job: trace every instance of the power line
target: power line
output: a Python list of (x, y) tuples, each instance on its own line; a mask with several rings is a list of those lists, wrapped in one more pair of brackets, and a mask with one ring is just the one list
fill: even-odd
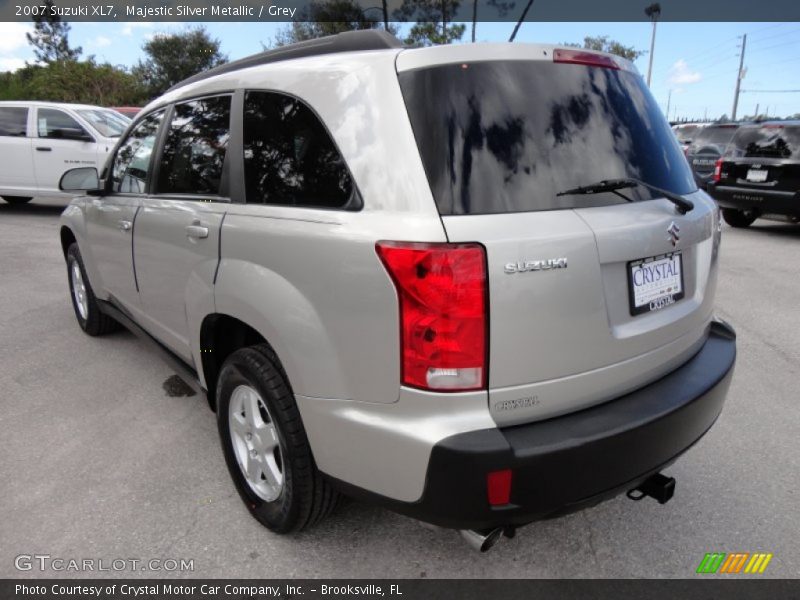
[(800, 89), (775, 90), (771, 90), (757, 89), (748, 90), (742, 89), (739, 93), (800, 93)]
[(800, 43), (800, 40), (792, 40), (794, 41), (785, 42), (771, 46), (761, 47), (751, 51), (751, 54), (754, 53), (772, 49), (789, 45), (794, 45)]
[(787, 36), (788, 35), (800, 33), (800, 29), (796, 29), (788, 31), (776, 35), (764, 36), (766, 37), (756, 39), (751, 43), (758, 44), (767, 42)]

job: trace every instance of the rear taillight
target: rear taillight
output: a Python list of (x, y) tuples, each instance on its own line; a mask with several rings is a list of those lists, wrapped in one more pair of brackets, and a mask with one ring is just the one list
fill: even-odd
[(462, 391), (486, 388), (487, 364), (487, 318), (486, 258), (483, 246), (476, 244), (377, 242), (376, 250), (396, 286), (399, 300), (401, 335), (401, 381), (405, 385), (428, 390), (445, 391)]
[(619, 64), (611, 57), (581, 50), (555, 49), (553, 52), (553, 63), (567, 63), (616, 69), (620, 69)]
[(715, 162), (715, 165), (713, 175), (713, 181), (718, 183), (721, 179), (721, 173), (723, 161), (722, 157)]

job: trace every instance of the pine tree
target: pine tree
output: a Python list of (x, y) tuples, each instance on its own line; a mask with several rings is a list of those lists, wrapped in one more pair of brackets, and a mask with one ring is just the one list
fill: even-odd
[(48, 64), (55, 62), (77, 60), (82, 52), (82, 47), (70, 48), (68, 40), (70, 25), (61, 21), (60, 17), (52, 15), (53, 0), (45, 0), (43, 4), (46, 8), (42, 13), (33, 17), (35, 27), (33, 33), (26, 33), (27, 40), (34, 48), (34, 52), (37, 62)]

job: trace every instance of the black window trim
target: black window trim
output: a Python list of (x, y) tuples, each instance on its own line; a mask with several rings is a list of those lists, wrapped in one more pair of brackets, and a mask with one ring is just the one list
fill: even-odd
[[(152, 159), (155, 163), (152, 168), (148, 182), (146, 196), (154, 199), (161, 200), (232, 203), (231, 169), (234, 127), (236, 123), (233, 119), (235, 110), (236, 90), (222, 90), (213, 92), (206, 92), (193, 96), (181, 98), (165, 106), (168, 109), (160, 129)], [(229, 136), (228, 147), (223, 165), (219, 195), (163, 192), (159, 192), (156, 186), (161, 166), (165, 144), (176, 106), (208, 98), (213, 98), (227, 96), (231, 98), (231, 105), (229, 113)]]
[[(324, 120), (311, 104), (299, 96), (284, 90), (258, 87), (260, 88), (243, 88), (236, 91), (241, 91), (240, 118), (238, 122), (241, 135), (237, 158), (241, 163), (241, 172), (237, 183), (241, 184), (241, 202), (251, 206), (278, 207), (303, 211), (312, 210), (345, 212), (349, 213), (362, 211), (364, 207), (363, 196), (354, 177), (349, 165), (336, 140)], [(247, 203), (245, 186), (244, 165), (243, 121), (244, 115), (244, 100), (247, 92), (258, 92), (278, 94), (298, 101), (310, 111), (320, 124), (339, 155), (350, 178), (353, 190), (350, 199), (341, 207), (303, 205), (291, 205), (275, 203)]]

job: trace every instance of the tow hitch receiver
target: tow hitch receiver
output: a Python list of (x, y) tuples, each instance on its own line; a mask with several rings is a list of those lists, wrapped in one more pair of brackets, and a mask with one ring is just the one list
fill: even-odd
[(633, 500), (638, 501), (647, 496), (655, 499), (661, 504), (665, 504), (673, 497), (675, 489), (675, 479), (664, 475), (659, 472), (646, 480), (636, 488), (628, 491), (626, 495)]

